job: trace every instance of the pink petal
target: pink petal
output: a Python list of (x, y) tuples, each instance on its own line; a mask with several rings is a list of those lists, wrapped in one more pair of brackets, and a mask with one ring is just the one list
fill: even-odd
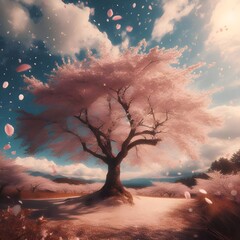
[(132, 26), (127, 26), (126, 29), (127, 32), (132, 32), (133, 28)]
[(11, 145), (10, 144), (6, 144), (3, 148), (5, 150), (7, 150), (11, 148)]
[(8, 124), (5, 125), (5, 129), (4, 129), (6, 134), (9, 136), (12, 136), (14, 133), (14, 127), (12, 125)]
[(136, 7), (136, 3), (133, 3), (132, 7), (135, 8)]
[(9, 84), (6, 80), (5, 83), (4, 81), (2, 86), (5, 90), (9, 85)]
[(207, 191), (203, 189), (199, 189), (199, 192), (203, 194), (207, 194)]
[(94, 8), (90, 8), (90, 14), (93, 16), (95, 13), (95, 9)]
[(29, 64), (23, 64), (19, 65), (16, 69), (16, 72), (21, 72), (26, 71), (32, 68), (31, 67)]
[(24, 99), (24, 95), (22, 94), (20, 94), (18, 98), (19, 98), (20, 102), (21, 101)]
[(113, 17), (112, 20), (117, 21), (117, 20), (121, 20), (123, 18), (121, 17), (123, 16), (117, 15)]
[(206, 198), (205, 197), (205, 201), (209, 204), (213, 204), (213, 203), (210, 199)]
[(12, 151), (11, 153), (12, 155), (16, 155), (16, 151)]
[(107, 11), (107, 15), (109, 18), (113, 16), (113, 11), (114, 10), (110, 9)]
[(15, 205), (14, 207), (13, 205), (12, 212), (16, 217), (21, 211), (21, 206), (19, 205)]
[(152, 6), (150, 5), (148, 6), (149, 10), (152, 10)]
[(186, 199), (191, 199), (191, 194), (187, 191), (185, 191), (184, 195)]
[(117, 23), (116, 28), (118, 31), (121, 27), (121, 25), (119, 24), (118, 25)]

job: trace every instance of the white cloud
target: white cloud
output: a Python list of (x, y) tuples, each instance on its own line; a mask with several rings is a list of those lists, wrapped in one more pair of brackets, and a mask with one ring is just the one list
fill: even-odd
[(240, 58), (240, 30), (239, 26), (240, 18), (240, 4), (239, 0), (219, 0), (212, 12), (209, 26), (210, 30), (208, 37), (205, 43), (208, 50), (216, 50), (220, 51), (220, 53), (224, 60), (236, 65), (237, 69), (239, 69), (238, 63), (239, 62), (235, 60)]
[[(47, 1), (43, 0), (33, 1), (20, 0), (17, 2), (0, 0), (1, 9), (0, 10), (0, 23), (1, 21), (0, 35), (7, 37), (14, 37), (24, 43), (28, 46), (34, 39), (44, 41), (46, 45), (53, 54), (74, 55), (84, 48), (94, 48), (100, 50), (111, 50), (117, 52), (119, 48), (113, 47), (106, 33), (102, 32), (93, 24), (89, 21), (90, 15), (90, 8), (82, 5), (66, 4), (62, 0)], [(33, 21), (30, 17), (28, 12), (21, 2), (29, 4), (34, 4), (42, 10), (42, 15), (37, 21)]]
[[(103, 167), (93, 167), (91, 168), (81, 163), (77, 163), (66, 165), (59, 165), (52, 161), (45, 158), (38, 159), (34, 157), (26, 157), (22, 158), (18, 156), (15, 160), (15, 163), (22, 166), (31, 171), (41, 172), (46, 174), (55, 175), (61, 175), (67, 177), (73, 178), (94, 179), (98, 179), (105, 180), (107, 172)], [(144, 166), (140, 166), (130, 167), (125, 161), (122, 165), (121, 178), (122, 180), (138, 178), (157, 177), (166, 177), (164, 173), (164, 167), (162, 162), (156, 163), (152, 162)], [(180, 163), (176, 162), (176, 167)]]
[(17, 2), (0, 0), (0, 35), (10, 38), (14, 38), (24, 42), (27, 46), (31, 41), (28, 36), (28, 32), (30, 28), (30, 21), (28, 13), (26, 9), (25, 9), (19, 4)]
[(90, 168), (85, 165), (81, 163), (66, 165), (67, 166), (58, 165), (53, 161), (51, 161), (45, 158), (41, 159), (37, 159), (33, 157), (28, 157), (22, 158), (18, 157), (15, 159), (15, 163), (24, 167), (32, 171), (36, 171), (40, 172), (55, 175), (53, 174), (62, 175), (68, 177), (82, 178), (87, 179), (104, 179), (106, 174), (104, 170), (100, 168)]
[(37, 4), (43, 10), (43, 15), (38, 22), (32, 25), (32, 31), (35, 35), (37, 39), (45, 40), (47, 46), (51, 49), (52, 52), (57, 53), (59, 52), (63, 54), (74, 54), (78, 53), (81, 48), (95, 48), (99, 49), (103, 47), (108, 49), (112, 49), (112, 44), (108, 38), (106, 33), (100, 32), (96, 26), (89, 22), (90, 12), (90, 8), (86, 7), (79, 7), (73, 4), (66, 4), (59, 0), (53, 1), (38, 1)]
[(188, 15), (193, 9), (196, 5), (197, 4), (192, 2), (191, 4), (189, 0), (177, 0), (179, 1), (173, 0), (164, 0), (163, 3), (163, 15), (155, 21), (155, 22), (152, 34), (152, 39), (157, 40), (159, 40), (167, 34), (173, 32), (175, 27), (176, 22), (178, 22), (184, 17)]
[(236, 127), (239, 125), (240, 113), (240, 106), (229, 106), (223, 105), (225, 106), (219, 106), (212, 109), (213, 113), (219, 115), (223, 121), (223, 125), (219, 128), (213, 129), (209, 136), (208, 142), (202, 146), (201, 153), (202, 158), (206, 161), (206, 165), (219, 158), (220, 157), (229, 157), (240, 148), (240, 130)]
[(213, 111), (217, 114), (221, 116), (223, 120), (223, 126), (211, 132), (210, 136), (213, 137), (215, 137), (221, 139), (234, 139), (240, 137), (240, 128), (235, 127), (239, 125), (240, 115), (240, 106), (228, 106), (224, 105), (222, 106), (215, 107)]

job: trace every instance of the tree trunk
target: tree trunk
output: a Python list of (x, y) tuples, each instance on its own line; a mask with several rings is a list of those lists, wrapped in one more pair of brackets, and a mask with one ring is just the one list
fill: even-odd
[(113, 164), (109, 164), (108, 167), (108, 172), (106, 178), (105, 184), (104, 185), (100, 190), (99, 192), (101, 197), (103, 198), (114, 197), (120, 198), (123, 202), (133, 203), (132, 195), (127, 191), (124, 188), (121, 182), (120, 177), (120, 163), (119, 165)]
[(0, 186), (0, 195), (1, 195), (4, 189), (7, 185), (8, 184), (3, 184), (1, 185)]

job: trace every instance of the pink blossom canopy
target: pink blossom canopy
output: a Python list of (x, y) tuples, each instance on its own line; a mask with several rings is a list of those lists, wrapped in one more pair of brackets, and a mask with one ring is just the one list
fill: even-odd
[(65, 62), (51, 73), (47, 84), (33, 77), (25, 77), (24, 81), (27, 85), (27, 89), (34, 95), (36, 104), (42, 105), (47, 108), (39, 114), (23, 113), (19, 120), (18, 136), (23, 139), (23, 145), (27, 146), (29, 152), (36, 152), (44, 146), (51, 149), (57, 157), (67, 153), (71, 155), (71, 159), (77, 160), (86, 158), (91, 155), (104, 161), (108, 158), (126, 157), (132, 164), (141, 162), (158, 161), (164, 155), (160, 146), (162, 141), (170, 149), (177, 148), (194, 159), (197, 159), (196, 143), (203, 142), (210, 127), (219, 123), (217, 119), (211, 115), (208, 108), (210, 102), (209, 93), (195, 90), (189, 87), (192, 79), (198, 77), (191, 73), (197, 68), (201, 67), (202, 63), (184, 68), (179, 67), (178, 60), (184, 49), (163, 49), (156, 47), (144, 53), (145, 44), (144, 40), (137, 47), (128, 49), (114, 57), (109, 53), (104, 53), (101, 57), (90, 54), (83, 61)]

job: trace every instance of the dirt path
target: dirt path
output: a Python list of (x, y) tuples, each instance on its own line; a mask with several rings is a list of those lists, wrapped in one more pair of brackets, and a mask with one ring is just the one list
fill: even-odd
[(83, 224), (94, 226), (107, 226), (116, 228), (120, 229), (128, 227), (148, 227), (166, 229), (180, 229), (184, 227), (184, 223), (180, 221), (177, 224), (177, 216), (172, 217), (174, 210), (181, 208), (186, 208), (187, 205), (191, 205), (192, 200), (180, 199), (157, 198), (145, 197), (135, 197), (134, 202), (134, 206), (127, 205), (113, 206), (104, 206), (86, 209), (84, 208), (80, 208), (76, 205), (70, 205), (68, 206), (60, 204), (58, 208), (62, 214), (62, 216), (67, 216), (64, 214), (69, 213), (67, 217), (73, 219), (73, 223), (77, 225), (80, 221)]
[(112, 239), (110, 240), (121, 239), (127, 240), (130, 239), (160, 239), (183, 240), (193, 239), (198, 230), (193, 229), (192, 224), (195, 220), (196, 215), (193, 208), (194, 200), (185, 199), (163, 198), (144, 197), (134, 196), (134, 206), (124, 205), (113, 206), (108, 203), (91, 206), (87, 206), (82, 203), (79, 198), (72, 198), (66, 201), (66, 199), (26, 200), (23, 201), (23, 207), (33, 209), (33, 217), (36, 218), (41, 216), (45, 217), (46, 221), (42, 227), (58, 239), (60, 236), (64, 239), (72, 240), (81, 239)]

